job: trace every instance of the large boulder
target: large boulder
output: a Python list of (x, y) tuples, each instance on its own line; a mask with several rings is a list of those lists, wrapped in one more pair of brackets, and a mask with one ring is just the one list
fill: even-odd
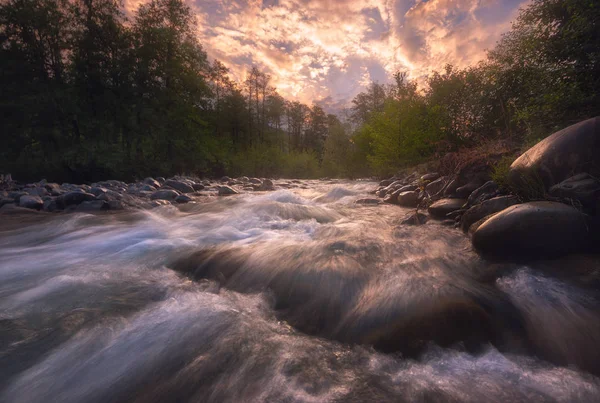
[(509, 180), (515, 184), (522, 184), (525, 180), (541, 180), (547, 188), (564, 180), (577, 173), (586, 172), (596, 175), (600, 169), (597, 162), (600, 154), (600, 116), (573, 125), (553, 134), (532, 147), (512, 163), (509, 174)]
[(473, 206), (464, 213), (461, 218), (461, 227), (464, 232), (468, 231), (471, 225), (485, 217), (499, 212), (511, 206), (519, 203), (517, 198), (514, 196), (500, 196), (487, 200), (480, 204)]
[(173, 180), (167, 180), (163, 185), (163, 186), (167, 186), (178, 191), (182, 193), (192, 193), (196, 190), (190, 185), (181, 181)]
[(451, 213), (462, 208), (466, 201), (465, 199), (443, 199), (436, 202), (429, 206), (428, 211), (431, 216), (437, 218), (443, 219), (447, 218), (447, 214)]
[(512, 206), (491, 217), (478, 227), (473, 234), (472, 241), (475, 248), (485, 254), (500, 257), (521, 256), (539, 258), (553, 257), (580, 251), (586, 248), (590, 236), (589, 221), (588, 217), (572, 207), (561, 203), (543, 201), (521, 204)]

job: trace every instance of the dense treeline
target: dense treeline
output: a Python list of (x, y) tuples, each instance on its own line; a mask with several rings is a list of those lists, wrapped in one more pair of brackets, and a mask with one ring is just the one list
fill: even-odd
[(585, 0), (535, 0), (523, 9), (513, 27), (488, 54), (485, 61), (465, 69), (458, 69), (448, 65), (443, 73), (435, 72), (429, 76), (423, 91), (418, 91), (415, 83), (407, 80), (405, 75), (397, 74), (395, 86), (387, 86), (375, 83), (353, 100), (353, 117), (358, 127), (353, 141), (363, 149), (358, 152), (367, 159), (371, 168), (378, 174), (391, 174), (401, 167), (417, 163), (456, 148), (473, 146), (488, 140), (508, 138), (518, 145), (532, 143), (556, 131), (586, 118), (600, 115), (600, 2)]
[(196, 36), (194, 15), (181, 0), (152, 0), (127, 19), (118, 0), (4, 0), (0, 5), (0, 108), (2, 116), (2, 146), (0, 150), (0, 171), (11, 172), (19, 178), (83, 181), (112, 177), (127, 178), (180, 173), (303, 177), (384, 175), (461, 146), (471, 146), (487, 139), (509, 138), (523, 142), (536, 140), (581, 119), (600, 114), (600, 3), (581, 0), (535, 0), (521, 12), (513, 27), (480, 64), (464, 69), (448, 66), (442, 73), (434, 72), (420, 88), (403, 73), (397, 73), (391, 85), (373, 83), (353, 100), (349, 122), (342, 123), (336, 116), (327, 114), (320, 106), (287, 101), (270, 85), (271, 76), (252, 66), (244, 82), (234, 82), (222, 62), (209, 60)]
[(50, 177), (56, 180), (84, 181), (110, 177), (125, 178), (188, 172), (201, 175), (242, 174), (262, 175), (317, 176), (325, 151), (325, 140), (329, 132), (340, 133), (345, 130), (335, 116), (326, 114), (322, 108), (284, 100), (269, 84), (270, 76), (253, 66), (243, 84), (232, 81), (225, 66), (218, 61), (209, 62), (195, 32), (196, 23), (190, 8), (180, 0), (154, 0), (140, 7), (129, 21), (117, 0), (8, 0), (0, 5), (0, 104), (3, 136), (0, 171), (11, 172), (18, 178)]

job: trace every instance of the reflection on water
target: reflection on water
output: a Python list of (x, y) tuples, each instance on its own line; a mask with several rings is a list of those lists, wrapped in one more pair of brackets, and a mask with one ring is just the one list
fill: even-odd
[(360, 401), (539, 401), (584, 402), (600, 400), (600, 352), (600, 304), (597, 291), (599, 266), (594, 259), (541, 262), (529, 266), (487, 263), (472, 252), (469, 241), (459, 232), (432, 222), (418, 228), (398, 224), (409, 211), (395, 206), (357, 206), (352, 202), (365, 196), (374, 184), (355, 182), (308, 182), (308, 189), (236, 196), (183, 207), (162, 207), (149, 211), (100, 216), (78, 214), (60, 215), (19, 225), (6, 221), (0, 224), (0, 380), (0, 402), (84, 402), (282, 401), (287, 402)]

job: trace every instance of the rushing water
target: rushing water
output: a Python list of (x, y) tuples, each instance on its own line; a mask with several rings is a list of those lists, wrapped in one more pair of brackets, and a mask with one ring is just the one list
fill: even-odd
[(526, 265), (485, 262), (471, 250), (470, 242), (462, 233), (434, 222), (418, 227), (399, 225), (409, 210), (390, 205), (364, 206), (353, 204), (375, 186), (364, 182), (307, 182), (305, 188), (219, 198), (206, 203), (100, 216), (73, 214), (27, 219), (0, 217), (0, 402), (312, 402), (347, 401), (500, 402), (588, 402), (600, 400), (600, 266), (596, 259), (583, 256)]

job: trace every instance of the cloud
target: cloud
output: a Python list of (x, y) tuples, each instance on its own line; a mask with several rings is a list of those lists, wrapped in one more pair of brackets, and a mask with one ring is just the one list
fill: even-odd
[[(434, 70), (440, 70), (448, 63), (463, 67), (481, 60), (485, 54), (508, 28), (518, 9), (526, 0), (187, 0), (200, 17), (199, 36), (210, 57), (219, 59), (227, 65), (235, 78), (242, 81), (250, 65), (256, 65), (272, 75), (272, 84), (286, 97), (308, 103), (318, 101), (328, 105), (344, 105), (371, 81), (387, 82), (395, 70), (408, 70), (413, 78), (421, 79)], [(126, 7), (131, 10), (142, 0), (126, 0)]]

